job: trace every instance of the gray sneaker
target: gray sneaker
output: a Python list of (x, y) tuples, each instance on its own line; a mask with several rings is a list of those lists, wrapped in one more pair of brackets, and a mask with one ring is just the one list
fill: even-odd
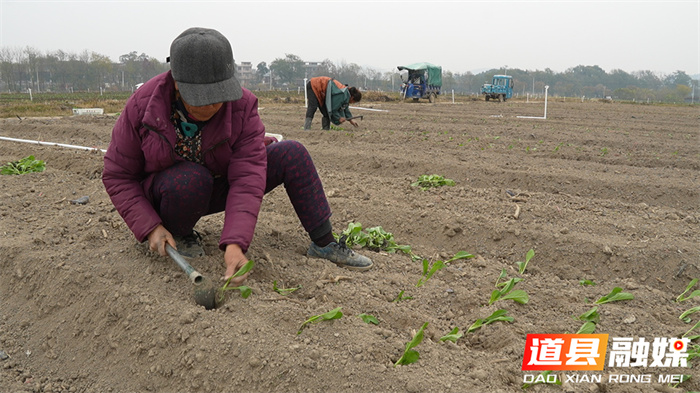
[(184, 257), (189, 258), (195, 258), (205, 256), (205, 253), (201, 242), (202, 238), (198, 232), (193, 230), (191, 234), (183, 237), (179, 236), (173, 236), (177, 246), (178, 253)]
[(359, 271), (368, 270), (373, 266), (372, 260), (355, 252), (347, 247), (344, 242), (340, 244), (331, 241), (326, 247), (321, 247), (312, 242), (307, 252), (307, 256), (326, 259), (346, 269)]

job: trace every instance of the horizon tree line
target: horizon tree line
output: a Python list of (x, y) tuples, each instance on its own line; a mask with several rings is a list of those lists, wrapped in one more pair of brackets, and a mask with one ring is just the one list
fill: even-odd
[[(471, 72), (457, 73), (443, 69), (443, 94), (454, 92), (459, 95), (475, 95), (484, 83), (489, 83), (494, 74), (506, 74), (513, 76), (515, 96), (524, 96), (541, 96), (546, 85), (550, 86), (549, 95), (566, 97), (611, 98), (626, 100), (662, 102), (695, 102), (695, 92), (699, 81), (680, 70), (666, 75), (648, 71), (627, 72), (617, 69), (607, 72), (598, 66), (578, 65), (557, 74), (547, 67), (543, 70), (528, 70), (495, 68), (475, 74)], [(120, 56), (117, 64), (108, 57), (93, 51), (74, 53), (61, 50), (42, 52), (31, 47), (21, 48), (0, 47), (0, 93), (39, 92), (110, 91), (134, 91), (134, 86), (170, 69), (169, 65), (145, 54), (134, 51)], [(345, 83), (362, 89), (389, 92), (398, 91), (402, 82), (398, 70), (394, 72), (383, 72), (348, 62), (335, 63), (328, 59), (318, 62), (307, 62), (293, 54), (286, 54), (269, 63), (261, 62), (247, 72), (242, 81), (247, 88), (254, 90), (303, 89), (303, 79), (324, 75), (331, 76)]]

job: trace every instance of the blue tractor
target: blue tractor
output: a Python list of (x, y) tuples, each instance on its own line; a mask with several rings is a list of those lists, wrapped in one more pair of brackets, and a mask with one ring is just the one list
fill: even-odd
[(484, 95), (487, 102), (492, 98), (497, 99), (501, 102), (503, 102), (512, 97), (513, 93), (513, 83), (512, 76), (504, 75), (494, 75), (493, 79), (491, 84), (484, 84), (480, 90), (480, 94)]
[(399, 71), (407, 71), (401, 74), (402, 82), (400, 95), (404, 99), (410, 98), (417, 102), (421, 98), (427, 98), (431, 103), (435, 102), (437, 95), (439, 95), (442, 84), (442, 67), (425, 62), (402, 66), (397, 67)]

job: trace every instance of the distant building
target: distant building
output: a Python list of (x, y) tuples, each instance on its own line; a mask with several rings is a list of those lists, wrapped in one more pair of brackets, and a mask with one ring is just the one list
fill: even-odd
[(246, 88), (250, 88), (254, 85), (255, 81), (255, 76), (253, 71), (252, 62), (241, 62), (241, 64), (236, 66), (236, 75), (240, 82), (242, 86)]
[(305, 76), (306, 78), (310, 78), (316, 74), (317, 69), (321, 66), (321, 62), (306, 62), (304, 66), (305, 72)]

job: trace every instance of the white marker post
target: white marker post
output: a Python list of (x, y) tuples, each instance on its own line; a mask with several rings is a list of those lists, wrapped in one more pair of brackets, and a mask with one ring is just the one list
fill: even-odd
[(549, 86), (547, 84), (545, 87), (545, 102), (544, 115), (543, 117), (539, 117), (521, 116), (516, 116), (519, 118), (541, 119), (546, 119), (547, 117), (547, 106), (548, 90)]
[(303, 82), (304, 84), (304, 90), (305, 104), (305, 108), (308, 108), (308, 104), (307, 87), (307, 78), (304, 78)]

